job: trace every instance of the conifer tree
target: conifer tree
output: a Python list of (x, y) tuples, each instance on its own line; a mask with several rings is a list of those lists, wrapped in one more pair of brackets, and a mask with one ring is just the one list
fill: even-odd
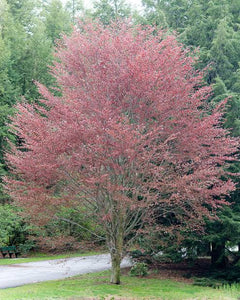
[(94, 1), (93, 6), (92, 18), (99, 18), (103, 24), (107, 25), (109, 24), (114, 20), (126, 18), (130, 16), (131, 10), (130, 6), (124, 1), (126, 0), (97, 0), (99, 1)]
[[(170, 30), (178, 31), (179, 36), (179, 40), (192, 49), (198, 48), (199, 60), (197, 66), (201, 68), (209, 66), (205, 77), (207, 84), (213, 84), (214, 93), (211, 100), (211, 105), (213, 106), (223, 99), (228, 97), (228, 109), (224, 126), (230, 129), (232, 134), (236, 136), (240, 134), (240, 100), (239, 77), (240, 37), (239, 33), (240, 23), (239, 15), (240, 7), (239, 1), (198, 0), (188, 1), (162, 0), (156, 1), (144, 0), (146, 11), (145, 18), (149, 18), (149, 11), (157, 18), (159, 10), (163, 11)], [(211, 226), (213, 230), (217, 228), (218, 231), (222, 228), (223, 232), (215, 232), (219, 236), (217, 244), (218, 250), (214, 253), (223, 259), (221, 264), (225, 261), (224, 257), (225, 253), (224, 246), (228, 239), (231, 240), (237, 235), (231, 235), (231, 231), (223, 229), (226, 226), (218, 226), (216, 223), (216, 227)], [(233, 218), (226, 207), (226, 212), (219, 212), (220, 217), (224, 217), (224, 224), (231, 223), (232, 220), (238, 218), (238, 192), (232, 194), (232, 213), (236, 216)], [(222, 245), (220, 245), (221, 237), (225, 236)], [(227, 231), (229, 235), (227, 239), (226, 235)], [(229, 218), (226, 223), (227, 215)], [(210, 235), (213, 236), (212, 230)], [(233, 226), (237, 225), (234, 222)]]

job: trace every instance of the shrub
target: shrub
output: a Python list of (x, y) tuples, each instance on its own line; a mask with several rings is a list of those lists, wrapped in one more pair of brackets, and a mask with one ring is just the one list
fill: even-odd
[(132, 276), (146, 276), (148, 273), (148, 266), (144, 263), (136, 263), (131, 269), (129, 275)]
[(25, 243), (22, 243), (18, 245), (18, 249), (21, 254), (25, 254), (29, 252), (34, 249), (35, 249), (36, 245), (36, 242), (34, 240), (28, 239), (30, 240), (26, 240)]
[(10, 245), (14, 245), (19, 246), (20, 244), (23, 245), (27, 243), (28, 239), (29, 231), (31, 230), (31, 226), (27, 223), (24, 220), (19, 213), (19, 209), (9, 204), (1, 204), (0, 207), (0, 245), (5, 246)]

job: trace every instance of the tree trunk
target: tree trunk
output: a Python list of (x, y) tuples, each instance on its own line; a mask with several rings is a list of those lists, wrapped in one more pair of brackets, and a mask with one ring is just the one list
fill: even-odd
[(112, 265), (111, 274), (111, 278), (110, 282), (114, 284), (120, 284), (120, 276), (121, 274), (120, 265), (122, 258), (122, 253), (121, 253), (117, 251), (115, 253), (111, 253), (111, 259)]
[(221, 268), (225, 268), (226, 266), (227, 259), (225, 255), (225, 242), (220, 243), (222, 244), (214, 243), (212, 243), (212, 249), (211, 258), (211, 262), (214, 267)]
[(120, 284), (120, 279), (121, 271), (120, 266), (123, 256), (123, 232), (122, 219), (121, 214), (116, 214), (115, 218), (115, 222), (112, 223), (112, 227), (113, 231), (108, 239), (108, 244), (110, 252), (111, 258), (112, 267), (111, 270), (111, 277), (110, 282), (114, 284)]

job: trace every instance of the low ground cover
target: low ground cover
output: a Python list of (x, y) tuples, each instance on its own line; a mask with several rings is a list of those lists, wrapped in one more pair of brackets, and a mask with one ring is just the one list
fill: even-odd
[(157, 274), (153, 274), (154, 276), (144, 278), (132, 277), (128, 275), (129, 270), (125, 270), (123, 273), (121, 285), (115, 285), (109, 284), (109, 279), (110, 271), (106, 271), (92, 274), (88, 274), (77, 276), (63, 280), (43, 282), (44, 283), (33, 284), (15, 288), (0, 290), (0, 299), (16, 300), (17, 299), (97, 299), (101, 300), (106, 299), (164, 299), (174, 300), (175, 299), (186, 299), (231, 300), (238, 299), (240, 292), (240, 286), (236, 285), (232, 288), (228, 287), (224, 287), (217, 289), (206, 287), (196, 286), (192, 284), (186, 279), (181, 282), (174, 280), (158, 278)]

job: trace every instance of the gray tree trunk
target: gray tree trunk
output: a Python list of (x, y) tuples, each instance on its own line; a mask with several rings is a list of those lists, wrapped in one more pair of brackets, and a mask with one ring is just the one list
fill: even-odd
[(111, 253), (111, 263), (112, 261), (111, 277), (110, 282), (114, 284), (120, 284), (120, 279), (121, 273), (120, 266), (122, 258), (122, 253), (119, 252), (121, 251), (116, 251), (115, 253)]
[(114, 284), (120, 284), (120, 279), (121, 271), (120, 266), (123, 256), (123, 239), (124, 241), (123, 234), (122, 218), (120, 213), (118, 216), (115, 216), (115, 222), (113, 222), (114, 226), (112, 228), (113, 230), (111, 235), (108, 239), (108, 242), (111, 258), (112, 267), (111, 272), (111, 277), (110, 282)]

